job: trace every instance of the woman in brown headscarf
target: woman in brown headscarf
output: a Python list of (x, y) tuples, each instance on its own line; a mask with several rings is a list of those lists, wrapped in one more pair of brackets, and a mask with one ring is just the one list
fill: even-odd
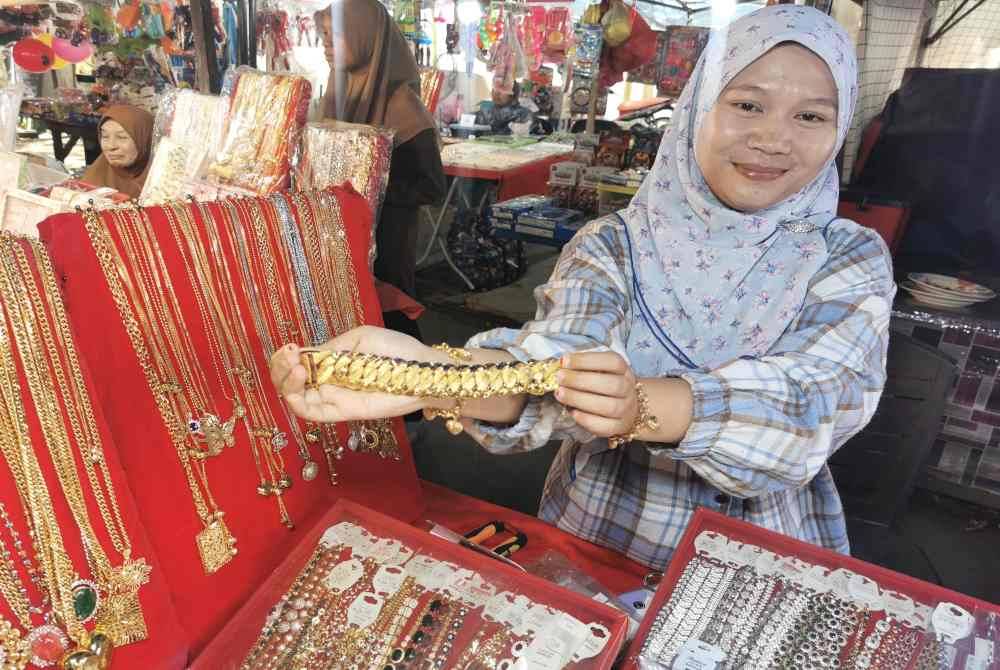
[[(415, 297), (415, 272), (419, 206), (441, 202), (445, 194), (446, 183), (441, 163), (437, 132), (432, 117), (420, 100), (420, 80), (416, 62), (403, 35), (378, 0), (339, 0), (327, 9), (316, 13), (315, 20), (332, 70), (323, 102), (325, 116), (342, 121), (390, 128), (395, 131), (395, 146), (392, 157), (388, 187), (377, 229), (375, 275)], [(406, 328), (406, 319), (400, 319), (399, 329)]]
[(151, 114), (137, 107), (126, 105), (115, 105), (105, 109), (99, 128), (99, 139), (103, 154), (83, 173), (82, 180), (95, 186), (113, 188), (133, 198), (140, 196), (148, 172), (154, 119)]

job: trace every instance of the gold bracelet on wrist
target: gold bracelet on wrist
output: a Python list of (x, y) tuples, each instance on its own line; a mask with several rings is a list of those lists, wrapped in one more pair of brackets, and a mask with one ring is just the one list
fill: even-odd
[(625, 434), (609, 437), (608, 441), (610, 449), (615, 449), (634, 440), (640, 431), (645, 430), (656, 431), (659, 427), (659, 423), (657, 418), (651, 414), (649, 407), (648, 399), (643, 386), (640, 382), (636, 382), (636, 389), (639, 407), (639, 411), (633, 424), (629, 432)]
[(556, 358), (525, 362), (490, 364), (434, 364), (373, 355), (312, 349), (302, 349), (299, 357), (307, 372), (307, 387), (315, 387), (325, 384), (333, 384), (354, 390), (385, 393), (417, 397), (452, 398), (458, 400), (476, 399), (525, 393), (538, 396), (555, 391), (558, 387), (556, 375), (560, 368), (560, 360)]

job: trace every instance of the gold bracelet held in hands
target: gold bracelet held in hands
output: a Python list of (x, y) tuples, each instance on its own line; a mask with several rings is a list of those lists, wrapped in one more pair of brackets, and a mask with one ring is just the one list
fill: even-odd
[(462, 399), (456, 399), (454, 407), (447, 409), (430, 408), (426, 410), (426, 418), (430, 420), (441, 418), (445, 420), (445, 428), (453, 435), (458, 435), (463, 432), (465, 426), (461, 423), (462, 403)]
[(466, 400), (525, 393), (538, 396), (555, 391), (558, 386), (556, 374), (560, 368), (560, 360), (556, 358), (520, 363), (508, 363), (477, 365), (432, 364), (373, 355), (310, 349), (302, 349), (299, 357), (307, 371), (307, 387), (314, 387), (326, 384), (332, 384), (359, 391), (383, 392), (398, 395)]
[(640, 431), (646, 429), (653, 431), (657, 430), (659, 427), (658, 419), (650, 413), (648, 399), (643, 386), (640, 382), (636, 382), (636, 389), (639, 407), (639, 411), (630, 431), (626, 434), (614, 436), (608, 438), (609, 448), (615, 449), (634, 440)]

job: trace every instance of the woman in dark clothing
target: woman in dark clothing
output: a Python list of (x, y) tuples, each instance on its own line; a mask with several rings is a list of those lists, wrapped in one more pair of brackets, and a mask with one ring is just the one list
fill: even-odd
[(420, 100), (420, 80), (416, 62), (403, 36), (383, 6), (376, 0), (339, 0), (314, 16), (332, 70), (323, 102), (325, 116), (342, 121), (391, 128), (396, 134), (387, 191), (377, 228), (375, 276), (415, 297), (415, 270), (419, 206), (439, 203), (445, 195), (446, 184), (441, 162), (438, 137), (432, 116)]
[(531, 111), (521, 105), (519, 99), (520, 89), (519, 84), (515, 82), (512, 93), (504, 93), (493, 88), (491, 101), (482, 101), (474, 123), (478, 125), (489, 125), (493, 135), (508, 135), (512, 134), (510, 123), (525, 123), (531, 121), (533, 117)]

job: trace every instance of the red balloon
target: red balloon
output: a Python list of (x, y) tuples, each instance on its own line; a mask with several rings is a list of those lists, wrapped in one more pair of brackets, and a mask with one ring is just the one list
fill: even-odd
[(34, 73), (42, 73), (48, 71), (52, 66), (55, 60), (55, 55), (52, 48), (35, 38), (24, 38), (16, 43), (13, 48), (13, 58), (15, 63), (26, 71)]

